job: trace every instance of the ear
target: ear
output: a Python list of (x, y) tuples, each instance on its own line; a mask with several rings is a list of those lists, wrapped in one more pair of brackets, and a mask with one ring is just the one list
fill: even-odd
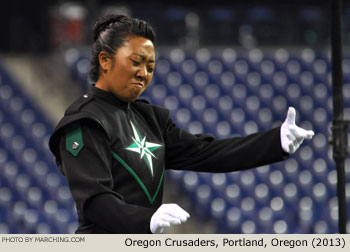
[(99, 63), (102, 71), (105, 73), (109, 70), (112, 65), (112, 61), (111, 57), (106, 53), (108, 52), (102, 51), (99, 54)]

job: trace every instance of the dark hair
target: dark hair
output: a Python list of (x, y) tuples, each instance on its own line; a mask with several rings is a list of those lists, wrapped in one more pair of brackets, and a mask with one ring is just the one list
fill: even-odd
[(103, 51), (107, 52), (111, 58), (119, 48), (123, 46), (127, 37), (133, 35), (140, 36), (150, 40), (154, 45), (156, 36), (154, 31), (150, 24), (142, 20), (137, 19), (128, 17), (124, 15), (109, 15), (102, 17), (98, 18), (93, 28), (93, 38), (94, 42), (92, 46), (91, 56), (90, 79), (94, 82), (98, 81), (99, 73), (99, 53)]

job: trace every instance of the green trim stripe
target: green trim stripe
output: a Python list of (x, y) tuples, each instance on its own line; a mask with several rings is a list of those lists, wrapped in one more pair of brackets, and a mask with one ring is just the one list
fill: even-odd
[(141, 180), (133, 170), (120, 156), (113, 152), (112, 151), (112, 156), (131, 174), (141, 187), (145, 193), (150, 203), (153, 204), (154, 201), (161, 187), (162, 182), (164, 175), (164, 168), (156, 191), (152, 198), (148, 190), (144, 184)]

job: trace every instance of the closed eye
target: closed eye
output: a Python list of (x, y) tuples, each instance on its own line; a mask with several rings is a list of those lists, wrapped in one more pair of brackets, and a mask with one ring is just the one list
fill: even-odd
[(141, 63), (135, 60), (133, 60), (131, 59), (132, 62), (134, 66), (139, 66)]

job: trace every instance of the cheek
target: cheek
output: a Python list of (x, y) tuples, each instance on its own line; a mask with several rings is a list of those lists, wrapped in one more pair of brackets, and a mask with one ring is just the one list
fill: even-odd
[(153, 75), (153, 73), (148, 75), (148, 79), (147, 84), (148, 84), (152, 81)]

